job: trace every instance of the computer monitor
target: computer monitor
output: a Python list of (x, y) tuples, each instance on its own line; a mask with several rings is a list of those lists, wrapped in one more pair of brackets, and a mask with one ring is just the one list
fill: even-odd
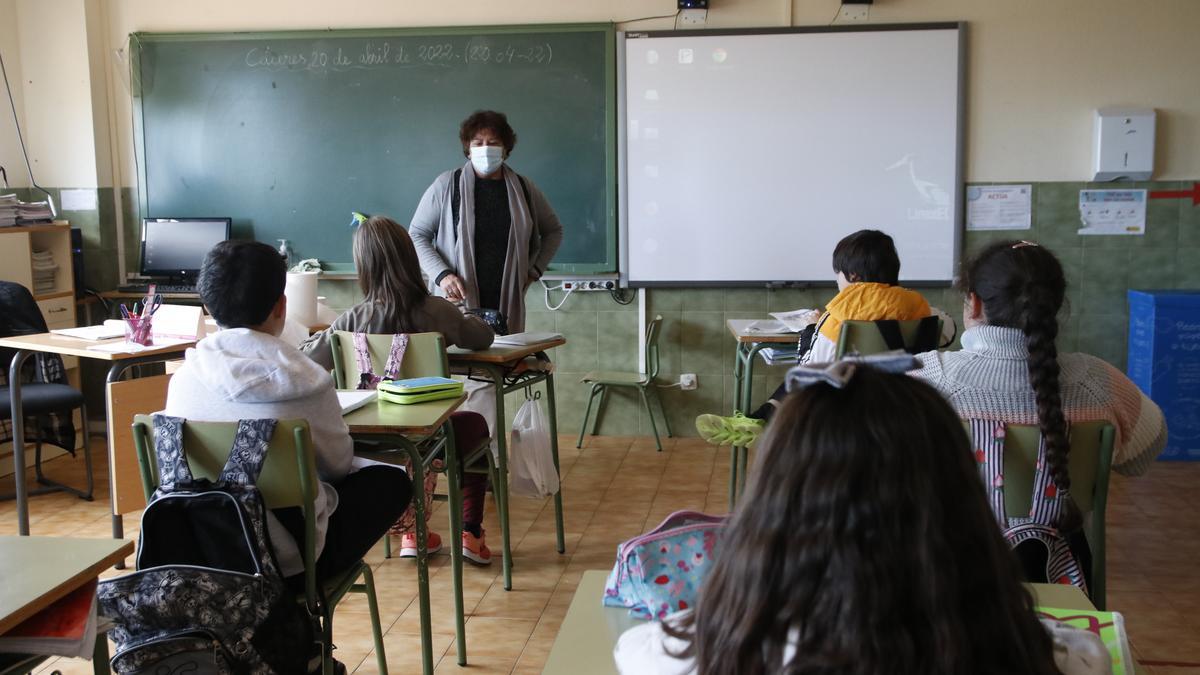
[(147, 277), (167, 278), (181, 281), (194, 282), (199, 273), (206, 255), (214, 245), (230, 238), (231, 218), (144, 218), (143, 222), (141, 244), (141, 275)]

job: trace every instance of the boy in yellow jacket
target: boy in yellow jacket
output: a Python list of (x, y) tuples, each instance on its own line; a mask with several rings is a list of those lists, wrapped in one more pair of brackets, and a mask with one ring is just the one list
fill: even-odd
[[(834, 361), (841, 327), (843, 321), (910, 320), (919, 319), (932, 315), (932, 310), (920, 293), (898, 286), (900, 263), (893, 239), (886, 233), (876, 230), (861, 230), (842, 239), (834, 249), (832, 261), (839, 292), (828, 304), (816, 324), (809, 340), (801, 339), (798, 356), (800, 363), (821, 363)], [(763, 429), (785, 393), (782, 384), (770, 400), (745, 417), (740, 412), (729, 418), (707, 413), (696, 418), (696, 427), (702, 438), (713, 444), (747, 446), (753, 443)]]

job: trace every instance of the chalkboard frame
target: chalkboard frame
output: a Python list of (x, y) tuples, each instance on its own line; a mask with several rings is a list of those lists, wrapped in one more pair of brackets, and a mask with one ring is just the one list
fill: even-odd
[[(602, 261), (574, 263), (551, 263), (547, 272), (557, 274), (599, 274), (618, 273), (617, 170), (617, 91), (616, 26), (612, 22), (586, 23), (399, 27), (317, 30), (249, 31), (178, 33), (132, 32), (128, 37), (131, 107), (133, 115), (133, 155), (139, 187), (138, 193), (139, 221), (149, 213), (147, 162), (138, 158), (145, 158), (145, 141), (141, 89), (141, 44), (161, 42), (193, 42), (236, 40), (404, 37), (445, 35), (598, 32), (604, 32), (605, 162), (605, 248)], [(323, 261), (325, 270), (337, 273), (354, 273), (353, 263), (349, 261)]]

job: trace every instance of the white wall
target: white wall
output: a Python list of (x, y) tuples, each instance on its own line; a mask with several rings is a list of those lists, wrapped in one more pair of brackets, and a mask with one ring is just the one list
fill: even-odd
[(25, 115), (23, 128), (37, 183), (46, 186), (71, 187), (98, 187), (92, 113), (91, 75), (87, 47), (87, 34), (83, 0), (17, 0), (16, 19), (20, 47)]
[[(17, 17), (17, 0), (0, 0), (0, 56), (2, 56), (20, 123), (24, 126), (24, 102), (21, 71), (21, 59)], [(13, 187), (27, 187), (29, 183), (18, 141), (9, 100), (7, 94), (0, 90), (0, 165), (6, 168), (9, 184)]]
[[(1092, 109), (1108, 105), (1144, 105), (1160, 110), (1156, 179), (1200, 178), (1200, 95), (1200, 40), (1194, 40), (1194, 28), (1200, 24), (1200, 3), (1195, 0), (886, 0), (871, 7), (871, 22), (969, 21), (967, 141), (967, 181), (1082, 180), (1088, 177)], [(606, 21), (674, 13), (675, 0), (456, 0), (452, 2), (401, 2), (378, 0), (333, 3), (323, 0), (0, 0), (0, 46), (11, 69), (19, 67), (24, 86), (19, 88), (40, 183), (59, 186), (107, 184), (114, 165), (120, 185), (134, 185), (127, 64), (112, 51), (124, 47), (129, 32), (258, 30), (429, 25)], [(837, 13), (838, 0), (712, 0), (708, 27), (827, 25)], [(13, 172), (15, 142), (7, 116), (0, 115), (0, 160)], [(627, 28), (670, 29), (670, 18), (630, 24)], [(112, 138), (119, 162), (109, 162), (106, 135)], [(52, 44), (39, 39), (43, 26), (51, 28)]]

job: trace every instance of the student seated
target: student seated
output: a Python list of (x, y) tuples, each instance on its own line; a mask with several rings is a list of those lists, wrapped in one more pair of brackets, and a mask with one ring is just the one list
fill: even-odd
[[(432, 296), (423, 282), (415, 247), (407, 231), (392, 219), (374, 215), (359, 225), (353, 239), (353, 256), (364, 300), (337, 318), (329, 328), (309, 338), (299, 349), (327, 370), (334, 366), (329, 339), (335, 330), (372, 334), (439, 332), (444, 336), (447, 347), (456, 345), (469, 349), (482, 349), (491, 345), (495, 335), (491, 328), (478, 317), (465, 315), (446, 299)], [(491, 556), (482, 527), (487, 478), (484, 474), (464, 472), (461, 476), (464, 521), (461, 543), (464, 557), (477, 564), (490, 564)], [(476, 412), (459, 412), (451, 417), (459, 450), (474, 450), (489, 436), (488, 420)], [(401, 526), (401, 557), (415, 557), (418, 546), (409, 514)], [(430, 530), (427, 537), (427, 552), (433, 553), (441, 549), (441, 536)], [(431, 472), (425, 495), (432, 497), (436, 474)]]
[[(1080, 528), (1081, 517), (1068, 494), (1071, 484), (1068, 466), (1068, 424), (1103, 419), (1116, 427), (1113, 469), (1125, 475), (1141, 475), (1166, 445), (1167, 431), (1162, 411), (1119, 370), (1098, 358), (1080, 353), (1057, 353), (1058, 317), (1067, 288), (1061, 264), (1049, 249), (1028, 241), (1005, 241), (988, 246), (964, 266), (958, 285), (965, 294), (962, 350), (951, 352), (932, 352), (920, 355), (924, 367), (912, 373), (939, 389), (962, 418), (1040, 426), (1045, 443), (1045, 460), (1056, 490), (1047, 508), (1036, 509), (1035, 520), (1044, 519), (1063, 533), (1079, 566), (1085, 573), (1090, 571), (1090, 554)], [(1043, 554), (1023, 558), (1031, 581), (1042, 580), (1046, 573)]]
[[(900, 261), (893, 239), (885, 233), (877, 230), (861, 230), (842, 239), (833, 250), (832, 263), (839, 292), (829, 303), (817, 322), (807, 345), (803, 337), (799, 349), (799, 363), (818, 363), (833, 361), (843, 321), (910, 320), (928, 317), (933, 311), (920, 293), (899, 286)], [(708, 414), (697, 416), (696, 428), (702, 438), (713, 444), (751, 446), (785, 395), (782, 384), (767, 402), (748, 415), (738, 413), (731, 417)], [(948, 328), (953, 332), (953, 322), (947, 320)], [(946, 343), (954, 339), (952, 333)]]
[(636, 673), (1068, 673), (1106, 672), (1107, 651), (1099, 638), (1084, 631), (1042, 624), (1035, 615), (1032, 594), (1021, 584), (1019, 567), (994, 522), (960, 419), (935, 389), (902, 373), (917, 364), (906, 354), (886, 366), (890, 372), (846, 361), (830, 366), (796, 367), (787, 376), (791, 389), (761, 443), (747, 490), (728, 522), (716, 559), (701, 589), (695, 607), (631, 629), (622, 635), (613, 653), (620, 673)]
[[(222, 330), (205, 338), (186, 352), (184, 365), (171, 377), (164, 414), (199, 421), (233, 421), (252, 418), (305, 419), (309, 425), (321, 485), (316, 498), (317, 573), (318, 579), (342, 572), (375, 544), (410, 503), (412, 487), (403, 468), (369, 462), (356, 469), (351, 436), (343, 420), (330, 373), (278, 338), (286, 317), (286, 262), (271, 246), (253, 241), (226, 241), (215, 246), (207, 255), (196, 286), (203, 303)], [(303, 561), (297, 543), (305, 532), (302, 509), (295, 507), (268, 512), (268, 531), (282, 575), (302, 583)]]

